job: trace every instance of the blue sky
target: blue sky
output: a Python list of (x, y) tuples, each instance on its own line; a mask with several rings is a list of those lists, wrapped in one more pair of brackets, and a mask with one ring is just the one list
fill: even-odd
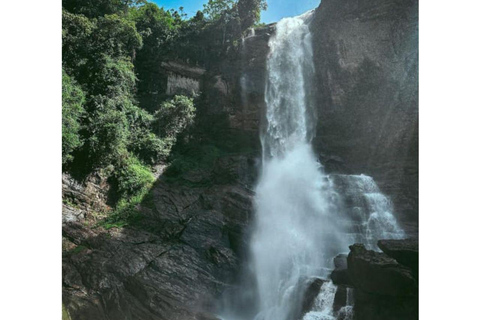
[[(286, 17), (295, 16), (303, 13), (318, 6), (321, 0), (267, 0), (268, 6), (267, 11), (262, 12), (261, 21), (267, 23), (279, 21), (281, 18)], [(150, 0), (167, 9), (177, 9), (182, 6), (185, 12), (189, 16), (193, 16), (197, 11), (203, 9), (203, 4), (208, 2), (208, 0)]]

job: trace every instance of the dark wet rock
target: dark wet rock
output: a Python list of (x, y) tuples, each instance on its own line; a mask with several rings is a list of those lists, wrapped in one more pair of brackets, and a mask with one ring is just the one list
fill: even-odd
[(318, 278), (314, 278), (316, 279), (311, 279), (307, 281), (306, 287), (304, 291), (301, 308), (301, 316), (312, 310), (316, 298), (320, 292), (322, 286), (326, 281), (326, 280)]
[(73, 320), (121, 319), (167, 319), (172, 320), (215, 319), (214, 313), (218, 296), (230, 286), (238, 273), (240, 257), (245, 249), (244, 231), (251, 215), (252, 193), (242, 170), (243, 156), (231, 158), (226, 167), (239, 174), (229, 182), (194, 187), (180, 183), (173, 184), (161, 181), (157, 182), (149, 198), (138, 207), (142, 219), (128, 228), (113, 228), (108, 230), (83, 222), (64, 220), (63, 229), (63, 302)]
[(354, 311), (356, 320), (378, 320), (383, 319), (405, 320), (418, 319), (418, 284), (410, 269), (400, 264), (394, 259), (388, 256), (384, 253), (367, 250), (361, 243), (350, 246), (350, 252), (348, 256), (348, 272), (354, 286), (355, 298)]
[(323, 153), (327, 171), (344, 173), (365, 174), (373, 177), (383, 192), (391, 197), (401, 221), (417, 222), (418, 216), (418, 0), (372, 0), (368, 1), (346, 0), (322, 0), (310, 25), (312, 36), (316, 74), (315, 92), (318, 117), (317, 134), (313, 142), (316, 150)]
[(418, 319), (418, 297), (397, 297), (393, 298), (388, 296), (369, 294), (357, 289), (355, 295), (354, 314), (356, 320), (413, 320)]
[(395, 260), (385, 254), (365, 249), (364, 245), (360, 244), (355, 244), (350, 247), (350, 252), (348, 256), (348, 272), (351, 280), (355, 287), (367, 293), (390, 296), (411, 296), (416, 294), (418, 287), (410, 269), (401, 265)]
[(346, 306), (347, 302), (347, 291), (348, 287), (343, 285), (338, 285), (337, 288), (334, 299), (333, 308), (334, 312), (336, 312), (342, 308), (342, 307)]
[(414, 275), (418, 277), (418, 264), (419, 260), (418, 243), (418, 239), (405, 239), (401, 240), (378, 240), (378, 246), (384, 253), (393, 258), (399, 263), (408, 267), (412, 270)]
[(349, 279), (347, 260), (347, 255), (345, 254), (338, 254), (334, 259), (334, 264), (335, 268), (332, 272), (330, 277), (333, 283), (337, 285), (352, 285), (350, 278)]

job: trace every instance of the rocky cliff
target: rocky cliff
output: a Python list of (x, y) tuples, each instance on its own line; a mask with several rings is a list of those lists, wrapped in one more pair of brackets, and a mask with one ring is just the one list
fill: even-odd
[[(98, 225), (97, 211), (103, 210), (106, 205), (108, 184), (99, 177), (91, 177), (80, 184), (65, 175), (63, 183), (64, 206), (63, 215), (63, 304), (73, 320), (86, 319), (215, 319), (210, 313), (216, 309), (215, 300), (236, 281), (245, 247), (245, 239), (252, 211), (253, 189), (258, 171), (259, 147), (258, 135), (264, 109), (265, 72), (269, 37), (274, 31), (274, 25), (269, 25), (246, 37), (235, 52), (205, 69), (199, 81), (202, 93), (198, 111), (207, 138), (234, 147), (231, 136), (241, 137), (247, 149), (215, 157), (212, 167), (187, 170), (173, 181), (161, 176), (147, 198), (138, 208), (138, 220), (127, 227)], [(312, 89), (316, 93), (317, 133), (314, 143), (328, 172), (363, 173), (373, 176), (383, 191), (393, 198), (396, 208), (405, 222), (415, 225), (418, 214), (418, 149), (417, 10), (418, 2), (390, 0), (323, 0), (311, 23), (317, 81)], [(338, 276), (343, 286), (339, 291), (346, 297), (346, 288), (352, 285), (349, 272), (345, 266)], [(398, 262), (409, 253), (401, 252)], [(390, 251), (400, 250), (390, 246)]]
[(397, 215), (405, 224), (417, 225), (418, 213), (418, 0), (323, 0), (320, 5), (310, 26), (313, 36), (314, 54), (317, 82), (315, 87), (318, 123), (315, 144), (328, 170), (349, 173), (363, 173), (373, 177), (383, 192), (390, 196), (394, 202)]
[(69, 197), (75, 193), (82, 195), (76, 204), (69, 202), (64, 204), (63, 243), (63, 303), (71, 318), (76, 320), (115, 319), (215, 319), (207, 313), (214, 310), (214, 300), (234, 282), (238, 272), (244, 246), (243, 235), (251, 218), (252, 189), (254, 178), (251, 173), (256, 171), (252, 159), (246, 156), (226, 156), (218, 159), (209, 170), (185, 173), (183, 182), (168, 183), (160, 179), (147, 197), (138, 208), (140, 214), (135, 222), (128, 227), (110, 227), (97, 224), (95, 210), (87, 210), (90, 200), (95, 201), (97, 185), (91, 181), (73, 184), (68, 177), (64, 177), (64, 196)]

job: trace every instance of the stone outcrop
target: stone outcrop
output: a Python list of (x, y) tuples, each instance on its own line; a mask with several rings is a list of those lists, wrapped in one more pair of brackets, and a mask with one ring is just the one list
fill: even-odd
[(310, 26), (312, 37), (317, 80), (315, 85), (318, 122), (316, 139), (314, 143), (328, 171), (359, 174), (363, 173), (373, 177), (383, 192), (392, 198), (397, 214), (407, 229), (413, 224), (412, 234), (416, 232), (418, 213), (418, 0), (322, 0)]
[(345, 254), (338, 254), (334, 259), (334, 264), (335, 268), (332, 273), (330, 277), (334, 284), (339, 285), (344, 285), (351, 286), (352, 284), (349, 275), (348, 270), (347, 259), (347, 255)]
[(80, 183), (67, 173), (62, 173), (62, 198), (64, 202), (64, 208), (62, 217), (63, 221), (77, 221), (83, 217), (84, 219), (88, 211), (104, 211), (109, 209), (107, 204), (110, 187), (106, 179), (98, 172), (94, 172), (88, 176)]
[[(361, 244), (355, 244), (350, 247), (350, 252), (347, 259), (348, 263), (348, 274), (354, 288), (355, 303), (354, 307), (355, 319), (360, 320), (393, 319), (398, 320), (407, 320), (418, 319), (418, 280), (411, 267), (404, 265), (385, 253), (368, 250)], [(404, 246), (409, 246), (410, 240), (396, 240), (396, 247), (403, 247), (400, 243), (404, 242)]]
[(348, 273), (352, 282), (356, 288), (366, 293), (389, 296), (413, 296), (416, 292), (416, 282), (410, 269), (400, 264), (394, 259), (383, 253), (379, 253), (371, 250), (367, 250), (361, 243), (350, 246), (350, 253), (348, 257)]
[(418, 239), (412, 238), (413, 239), (399, 240), (382, 240), (378, 241), (378, 247), (385, 253), (389, 256), (393, 258), (401, 264), (406, 266), (410, 268), (415, 276), (418, 277), (419, 252), (418, 249)]
[[(118, 319), (172, 319), (214, 319), (215, 302), (219, 295), (234, 282), (245, 246), (244, 231), (251, 217), (252, 178), (248, 173), (256, 171), (248, 167), (245, 155), (218, 160), (210, 171), (202, 176), (218, 174), (234, 179), (215, 180), (207, 186), (193, 187), (184, 183), (168, 183), (160, 180), (139, 207), (139, 219), (126, 228), (105, 228), (97, 225), (88, 215), (75, 221), (64, 219), (63, 228), (63, 300), (66, 309), (73, 320)], [(78, 206), (65, 205), (67, 216), (72, 211), (83, 211)], [(66, 185), (64, 192), (70, 192)]]

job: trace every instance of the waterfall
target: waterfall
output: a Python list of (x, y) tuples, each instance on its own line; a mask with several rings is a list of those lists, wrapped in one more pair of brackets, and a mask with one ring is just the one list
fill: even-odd
[(323, 283), (320, 292), (316, 298), (313, 307), (311, 311), (305, 314), (302, 320), (335, 320), (333, 309), (334, 300), (337, 289), (337, 287), (330, 281)]
[(335, 198), (336, 194), (320, 163), (316, 159), (310, 143), (314, 130), (309, 124), (309, 101), (307, 84), (312, 82), (313, 59), (310, 33), (308, 23), (313, 12), (309, 12), (301, 16), (283, 19), (277, 24), (276, 33), (269, 41), (270, 53), (267, 64), (266, 109), (266, 124), (261, 137), (263, 149), (263, 165), (261, 177), (256, 189), (256, 218), (251, 243), (254, 273), (257, 281), (261, 310), (255, 319), (262, 320), (274, 320), (290, 319), (300, 304), (301, 295), (291, 296), (303, 279), (315, 276), (328, 277), (333, 256), (348, 247), (341, 235), (344, 231), (336, 214)]
[(281, 320), (312, 319), (334, 320), (353, 319), (351, 292), (346, 305), (336, 312), (332, 310), (337, 287), (330, 281), (325, 280), (311, 310), (302, 310), (306, 288), (313, 279), (328, 279), (333, 268), (333, 259), (337, 254), (348, 252), (348, 246), (356, 242), (361, 242), (376, 250), (376, 240), (383, 238), (399, 238), (404, 236), (393, 215), (393, 208), (388, 198), (382, 194), (371, 177), (364, 175), (328, 175), (315, 155), (311, 144), (317, 121), (310, 91), (314, 83), (314, 71), (313, 54), (309, 22), (313, 16), (313, 11), (297, 17), (282, 19), (276, 26), (276, 32), (269, 40), (270, 53), (267, 59), (267, 71), (265, 95), (266, 109), (264, 125), (261, 129), (262, 157), (262, 168), (259, 181), (256, 187), (255, 214), (250, 242), (249, 274), (253, 275), (254, 281), (245, 280), (255, 288), (245, 286), (237, 296), (237, 301), (246, 296), (250, 298), (250, 310), (245, 310), (249, 303), (243, 303), (241, 310), (225, 310), (224, 315), (229, 319), (246, 319), (265, 320)]

